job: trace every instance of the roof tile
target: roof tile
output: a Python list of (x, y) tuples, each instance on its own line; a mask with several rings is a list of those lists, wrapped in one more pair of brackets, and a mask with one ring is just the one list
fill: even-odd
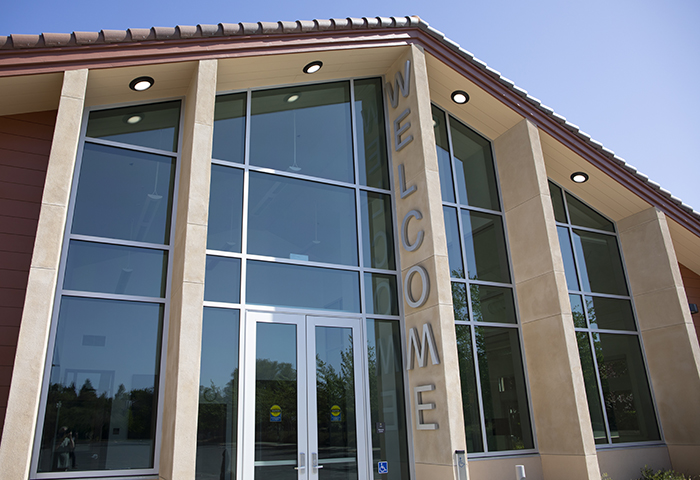
[(317, 25), (316, 22), (312, 21), (307, 21), (304, 20), (296, 22), (301, 26), (301, 31), (306, 32), (308, 32), (313, 31), (317, 29)]
[(143, 41), (151, 39), (151, 29), (141, 29), (136, 28), (132, 29), (127, 29), (131, 37), (132, 41)]
[(172, 27), (153, 27), (152, 29), (155, 34), (156, 39), (160, 40), (171, 39), (176, 38), (177, 33), (176, 28)]
[(72, 39), (72, 35), (63, 33), (44, 33), (42, 34), (45, 46), (49, 47), (53, 47), (66, 45), (70, 43)]
[(206, 37), (215, 36), (220, 26), (216, 25), (204, 24), (199, 24), (198, 27), (203, 37)]
[(103, 37), (105, 43), (118, 43), (125, 42), (129, 40), (127, 31), (123, 30), (102, 30), (101, 33)]
[(242, 28), (244, 36), (245, 35), (249, 35), (258, 33), (259, 27), (259, 23), (241, 22), (240, 25)]
[(77, 45), (84, 45), (93, 44), (98, 42), (100, 33), (96, 32), (77, 32), (73, 32), (73, 34)]
[(10, 36), (12, 40), (13, 46), (16, 48), (29, 48), (36, 47), (44, 45), (43, 39), (38, 35), (12, 34)]
[(182, 26), (178, 25), (176, 28), (178, 31), (180, 38), (193, 38), (198, 36), (198, 28), (195, 26)]

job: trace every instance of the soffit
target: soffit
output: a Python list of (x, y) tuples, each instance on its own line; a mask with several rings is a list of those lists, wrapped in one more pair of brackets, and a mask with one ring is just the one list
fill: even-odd
[(2, 94), (0, 98), (0, 116), (57, 109), (62, 85), (63, 73), (53, 73), (48, 74), (8, 77), (0, 78), (0, 90)]
[(675, 221), (667, 217), (670, 232), (678, 262), (685, 266), (696, 273), (700, 275), (700, 239), (698, 237)]

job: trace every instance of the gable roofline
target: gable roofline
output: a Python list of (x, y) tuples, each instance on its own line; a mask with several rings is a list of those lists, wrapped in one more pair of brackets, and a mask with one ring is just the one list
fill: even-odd
[(521, 115), (535, 123), (541, 129), (700, 238), (700, 213), (662, 187), (550, 108), (453, 41), (417, 16), (400, 17), (370, 17), (284, 22), (267, 22), (165, 27), (153, 27), (149, 29), (103, 30), (98, 32), (44, 33), (37, 35), (20, 35), (0, 36), (0, 77), (63, 71), (69, 69), (92, 67), (99, 68), (192, 60), (209, 57), (218, 58), (352, 48), (417, 44)]

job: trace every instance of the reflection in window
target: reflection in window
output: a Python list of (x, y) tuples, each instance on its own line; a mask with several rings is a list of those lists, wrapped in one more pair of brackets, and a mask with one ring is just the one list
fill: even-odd
[(494, 215), (477, 212), (471, 212), (467, 210), (462, 210), (462, 223), (466, 260), (469, 279), (509, 283), (510, 279), (504, 232), (501, 217)]
[(355, 121), (357, 136), (359, 175), (358, 184), (389, 190), (390, 186), (387, 157), (385, 125), (382, 100), (382, 88), (380, 78), (354, 81), (355, 103)]
[(218, 96), (216, 100), (214, 117), (213, 136), (212, 157), (216, 159), (225, 160), (241, 164), (244, 163), (245, 125), (246, 105), (246, 93), (235, 94)]
[(376, 193), (362, 191), (361, 196), (361, 205), (362, 217), (364, 266), (391, 270), (395, 269), (395, 262), (393, 252), (393, 226), (391, 210), (391, 196)]
[(211, 179), (207, 234), (207, 248), (216, 250), (236, 252), (241, 252), (241, 247), (243, 204), (243, 170), (213, 164), (211, 170)]

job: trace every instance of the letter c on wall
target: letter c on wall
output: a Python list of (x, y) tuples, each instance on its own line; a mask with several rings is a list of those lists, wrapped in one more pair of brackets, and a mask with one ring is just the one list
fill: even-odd
[[(415, 265), (408, 270), (404, 279), (404, 293), (405, 299), (409, 306), (413, 308), (417, 308), (423, 305), (427, 301), (429, 293), (429, 278), (425, 269), (419, 265)], [(422, 282), (422, 289), (421, 294), (418, 300), (414, 300), (410, 289), (412, 277), (416, 274), (419, 274)]]
[(421, 212), (417, 210), (410, 210), (405, 216), (403, 220), (402, 227), (402, 244), (404, 249), (409, 252), (413, 251), (420, 247), (422, 243), (424, 236), (424, 230), (419, 231), (416, 240), (413, 244), (410, 244), (408, 240), (408, 228), (409, 220), (414, 216), (417, 220), (421, 220), (423, 218)]

